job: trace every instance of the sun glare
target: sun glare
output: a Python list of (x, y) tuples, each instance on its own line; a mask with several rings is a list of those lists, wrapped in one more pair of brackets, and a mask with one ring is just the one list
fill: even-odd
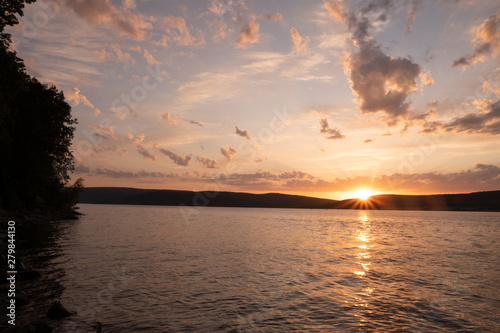
[(368, 199), (368, 198), (374, 194), (374, 193), (366, 189), (360, 189), (355, 192), (355, 197), (359, 199), (364, 201)]

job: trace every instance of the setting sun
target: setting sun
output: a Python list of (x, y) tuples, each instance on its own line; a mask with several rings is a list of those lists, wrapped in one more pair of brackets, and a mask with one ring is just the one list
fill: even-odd
[(372, 192), (372, 191), (365, 189), (360, 189), (356, 191), (355, 192), (355, 197), (361, 200), (366, 200), (375, 193)]

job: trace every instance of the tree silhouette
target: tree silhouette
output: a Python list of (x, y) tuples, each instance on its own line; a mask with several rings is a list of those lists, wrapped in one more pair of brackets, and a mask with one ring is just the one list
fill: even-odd
[(35, 0), (15, 1), (0, 1), (0, 128), (0, 154), (4, 162), (0, 164), (0, 205), (5, 209), (35, 208), (56, 210), (67, 209), (72, 210), (78, 199), (77, 192), (82, 186), (82, 180), (78, 180), (73, 187), (67, 188), (70, 173), (74, 168), (73, 156), (70, 148), (77, 120), (71, 117), (71, 106), (65, 102), (64, 95), (54, 86), (49, 87), (28, 75), (23, 62), (14, 51), (9, 50), (10, 35), (3, 32), (6, 26), (18, 23), (17, 15), (22, 16), (24, 3), (31, 3)]

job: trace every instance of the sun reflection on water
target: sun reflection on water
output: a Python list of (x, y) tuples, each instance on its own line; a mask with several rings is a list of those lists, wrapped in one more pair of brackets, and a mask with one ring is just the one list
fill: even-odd
[[(353, 272), (356, 277), (363, 279), (364, 283), (367, 283), (366, 275), (370, 269), (371, 261), (370, 249), (374, 246), (371, 243), (371, 226), (368, 215), (366, 211), (360, 211), (358, 218), (359, 225), (354, 235), (355, 240), (358, 242), (357, 248), (359, 249), (355, 255), (357, 264), (361, 266), (353, 271)], [(355, 297), (354, 305), (365, 307), (369, 306), (368, 299), (365, 298)], [(372, 295), (373, 291), (372, 287), (365, 286), (361, 291), (361, 295), (368, 297)]]

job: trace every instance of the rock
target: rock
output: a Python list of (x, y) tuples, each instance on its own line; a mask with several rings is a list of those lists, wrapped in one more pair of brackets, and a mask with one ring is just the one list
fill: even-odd
[(75, 314), (75, 312), (70, 311), (65, 308), (61, 303), (60, 301), (55, 301), (51, 306), (47, 312), (46, 316), (51, 319), (58, 319), (67, 317)]

